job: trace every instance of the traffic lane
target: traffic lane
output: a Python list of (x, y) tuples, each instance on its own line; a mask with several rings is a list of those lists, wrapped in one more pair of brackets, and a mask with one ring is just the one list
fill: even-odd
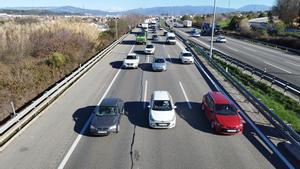
[[(111, 65), (109, 64), (115, 60), (113, 59), (120, 60), (123, 56), (122, 52), (127, 52), (131, 49), (131, 45), (119, 45), (98, 63), (84, 76), (45, 110), (39, 118), (27, 127), (5, 150), (0, 153), (0, 165), (12, 168), (56, 168), (60, 162), (78, 134), (77, 133), (78, 129), (83, 126), (76, 126), (76, 122), (78, 119), (73, 118), (73, 114), (78, 108), (92, 106), (96, 104), (98, 100), (98, 96), (102, 93), (106, 86), (112, 78), (113, 74), (115, 74), (117, 70), (111, 70)], [(92, 109), (86, 109), (87, 113), (83, 114), (81, 120), (88, 117), (89, 111)], [(125, 39), (134, 38), (130, 36)]]
[[(263, 58), (261, 58), (255, 55), (250, 54), (246, 52), (240, 53), (240, 51), (236, 50), (234, 51), (226, 48), (226, 45), (222, 44), (215, 44), (214, 48), (215, 48), (227, 54), (232, 57), (240, 60), (251, 65), (256, 65), (254, 66), (260, 69), (265, 70), (269, 73), (286, 80), (294, 84), (300, 84), (300, 80), (297, 79), (299, 78), (294, 78), (299, 76), (298, 69), (293, 69), (297, 66), (295, 63), (292, 71), (288, 64), (283, 64), (287, 66), (283, 67), (281, 63), (279, 64), (273, 63), (273, 60), (267, 61), (259, 61)], [(209, 42), (206, 42), (206, 40), (201, 40), (201, 38), (191, 38), (194, 40), (198, 42), (203, 45), (208, 47)], [(181, 34), (186, 37), (188, 36), (181, 33)], [(257, 57), (254, 60), (253, 57)], [(279, 60), (275, 62), (280, 62)]]
[[(145, 87), (143, 81), (143, 76), (144, 72), (140, 69), (137, 70), (133, 69), (124, 69), (123, 68), (112, 87), (109, 91), (107, 97), (117, 97), (122, 98), (125, 102), (125, 109), (126, 113), (122, 118), (120, 128), (120, 132), (117, 134), (112, 134), (108, 136), (102, 137), (93, 137), (88, 134), (88, 131), (86, 131), (85, 137), (80, 141), (68, 162), (65, 168), (99, 168), (100, 165), (102, 169), (103, 168), (131, 168), (131, 145), (133, 141), (134, 128), (133, 124), (140, 123), (139, 114), (144, 114), (143, 106), (144, 104), (142, 100), (143, 91)], [(140, 58), (140, 64), (145, 63), (147, 57), (143, 54), (139, 54)], [(141, 51), (145, 45), (136, 45), (132, 51)], [(83, 153), (86, 156), (82, 156)]]
[[(88, 131), (85, 131), (85, 137), (80, 141), (68, 162), (65, 168), (79, 168), (77, 169), (86, 168), (94, 169), (99, 168), (131, 168), (131, 155), (130, 155), (133, 136), (134, 131), (134, 127), (130, 121), (132, 121), (134, 117), (131, 110), (141, 108), (142, 103), (140, 102), (142, 87), (141, 81), (142, 83), (143, 72), (139, 69), (122, 69), (122, 70), (111, 88), (108, 93), (107, 98), (112, 97), (117, 97), (123, 99), (125, 102), (125, 109), (126, 113), (122, 117), (120, 125), (120, 132), (116, 134), (112, 134), (108, 136), (100, 137), (94, 137), (88, 134)], [(137, 49), (135, 48), (133, 51)]]
[[(180, 84), (175, 88), (175, 82), (173, 82), (173, 88), (168, 90), (170, 91), (174, 88), (176, 92), (172, 95), (178, 107), (177, 112), (177, 124), (176, 131), (178, 127), (183, 130), (177, 133), (180, 138), (192, 138), (188, 140), (203, 140), (204, 137), (207, 143), (215, 143), (213, 144), (203, 144), (208, 146), (201, 146), (192, 141), (192, 143), (183, 141), (180, 143), (176, 143), (173, 145), (186, 145), (178, 148), (180, 149), (174, 152), (181, 152), (187, 155), (178, 155), (178, 157), (188, 157), (192, 153), (196, 153), (193, 155), (196, 159), (181, 161), (176, 158), (176, 156), (172, 159), (165, 159), (168, 155), (167, 153), (161, 156), (162, 161), (158, 164), (164, 164), (164, 161), (168, 162), (171, 161), (180, 161), (173, 166), (168, 166), (169, 163), (166, 163), (166, 166), (153, 166), (157, 168), (175, 168), (179, 166), (191, 168), (198, 168), (199, 165), (204, 163), (203, 168), (273, 168), (269, 161), (258, 151), (254, 145), (252, 145), (246, 137), (242, 135), (238, 135), (230, 138), (224, 142), (223, 136), (212, 135), (209, 126), (208, 122), (201, 111), (201, 101), (203, 94), (210, 90), (203, 77), (200, 80), (196, 77), (200, 75), (197, 69), (192, 65), (177, 65), (173, 64), (177, 67), (178, 72), (172, 70), (172, 76), (178, 76), (173, 79), (179, 79), (183, 87), (179, 89)], [(177, 55), (182, 49), (174, 45), (167, 45), (166, 51), (173, 52), (169, 55)], [(167, 140), (159, 141), (151, 141), (154, 143), (159, 142), (166, 144)], [(208, 156), (204, 157), (203, 153), (198, 152), (211, 152)], [(226, 161), (234, 161), (226, 165), (222, 165)], [(189, 109), (187, 102), (191, 103), (192, 110)], [(153, 84), (149, 83), (148, 87), (150, 91)], [(185, 92), (187, 96), (188, 102), (183, 96)], [(202, 147), (197, 151), (193, 151), (196, 147)], [(219, 164), (217, 166), (210, 165), (213, 163)], [(165, 151), (157, 149), (157, 151), (168, 152), (168, 150)], [(161, 80), (157, 80), (154, 82), (164, 82)], [(158, 138), (154, 134), (151, 138)], [(179, 139), (173, 138), (168, 140), (177, 140)], [(170, 150), (175, 146), (170, 145)], [(149, 144), (143, 147), (151, 147)], [(204, 159), (200, 163), (198, 159)], [(181, 70), (180, 70), (179, 66), (183, 66)], [(193, 134), (195, 138), (190, 137)], [(185, 137), (183, 133), (187, 133)], [(218, 149), (223, 146), (225, 148)], [(186, 150), (190, 147), (190, 151)], [(230, 158), (227, 154), (231, 154)], [(166, 79), (164, 76), (162, 79)], [(168, 80), (166, 81), (170, 82), (172, 81)], [(193, 145), (191, 146), (185, 146), (187, 145)], [(148, 168), (154, 167), (152, 166)]]
[[(237, 57), (239, 55), (247, 55), (247, 57), (249, 57), (253, 58), (252, 62), (256, 65), (255, 61), (263, 60), (263, 62), (258, 62), (264, 64), (264, 66), (270, 66), (277, 71), (279, 70), (284, 72), (290, 74), (298, 75), (299, 73), (300, 57), (296, 55), (292, 55), (287, 53), (284, 51), (274, 50), (253, 44), (231, 38), (225, 38), (227, 39), (227, 43), (222, 44), (216, 43), (214, 43), (214, 48), (223, 50), (224, 51), (239, 54), (237, 55), (233, 55), (233, 57)], [(208, 45), (210, 44), (210, 40), (211, 40), (210, 36), (202, 36), (198, 38), (197, 39), (201, 40)], [(189, 28), (187, 29), (180, 29), (188, 33), (191, 29)]]

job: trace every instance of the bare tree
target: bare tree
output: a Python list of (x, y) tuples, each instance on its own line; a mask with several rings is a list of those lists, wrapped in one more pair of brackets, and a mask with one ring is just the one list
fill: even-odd
[(279, 18), (285, 22), (287, 24), (291, 26), (293, 26), (294, 21), (299, 17), (300, 5), (300, 1), (298, 0), (277, 0), (276, 3), (276, 4), (273, 8), (273, 12), (277, 14), (278, 14)]

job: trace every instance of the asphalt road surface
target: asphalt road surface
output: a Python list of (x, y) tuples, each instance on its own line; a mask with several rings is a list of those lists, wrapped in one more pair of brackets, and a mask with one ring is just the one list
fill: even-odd
[[(213, 134), (206, 119), (201, 111), (200, 107), (202, 96), (211, 89), (199, 72), (195, 65), (183, 65), (178, 63), (178, 56), (182, 46), (174, 45), (164, 45), (165, 37), (159, 36), (160, 42), (154, 43), (156, 47), (155, 56), (164, 56), (168, 61), (167, 72), (152, 72), (151, 67), (152, 56), (145, 56), (143, 52), (145, 45), (134, 45), (135, 36), (131, 33), (124, 41), (115, 48), (76, 83), (52, 104), (0, 153), (0, 168), (9, 169), (50, 169), (54, 168), (83, 169), (195, 169), (203, 168), (208, 169), (231, 169), (235, 168), (246, 169), (263, 169), (278, 168), (277, 159), (257, 140), (253, 137), (249, 127), (246, 127), (245, 133), (240, 135), (228, 136)], [(121, 121), (120, 132), (104, 137), (94, 137), (89, 135), (87, 131), (82, 131), (90, 115), (97, 104), (104, 97), (119, 97), (126, 101), (125, 108), (126, 112)], [(148, 113), (147, 106), (151, 93), (156, 90), (166, 90), (170, 92), (177, 106), (177, 126), (172, 129), (151, 129), (148, 125)], [(121, 69), (122, 61), (128, 52), (135, 52), (139, 54), (141, 63), (139, 69)]]
[[(226, 43), (214, 43), (214, 48), (228, 55), (241, 61), (249, 64), (253, 66), (262, 70), (266, 70), (269, 73), (274, 75), (293, 84), (300, 86), (300, 56), (294, 53), (289, 52), (280, 50), (273, 49), (266, 47), (253, 44), (241, 40), (233, 39), (235, 38), (226, 37), (227, 41)], [(191, 37), (190, 30), (191, 32), (192, 28), (177, 28), (178, 32), (182, 34), (185, 38), (191, 38), (195, 40), (200, 44), (205, 46), (210, 47), (211, 36), (202, 36), (198, 38), (194, 37)]]

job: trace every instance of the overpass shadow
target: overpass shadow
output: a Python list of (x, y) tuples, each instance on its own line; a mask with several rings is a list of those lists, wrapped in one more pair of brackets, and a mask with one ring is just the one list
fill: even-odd
[(74, 127), (74, 131), (79, 134), (81, 134), (85, 136), (90, 136), (88, 128), (86, 128), (86, 130), (81, 133), (85, 124), (87, 123), (89, 118), (93, 112), (95, 110), (96, 106), (88, 106), (86, 107), (80, 108), (75, 111), (72, 116), (73, 119), (75, 123)]
[(128, 45), (134, 45), (136, 43), (135, 40), (123, 40), (121, 44)]

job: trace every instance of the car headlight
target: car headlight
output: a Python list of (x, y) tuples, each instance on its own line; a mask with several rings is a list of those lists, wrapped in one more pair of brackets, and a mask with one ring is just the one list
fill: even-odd
[(110, 127), (109, 126), (109, 130), (113, 130), (116, 129), (117, 126), (115, 125)]
[(155, 120), (150, 113), (150, 119), (151, 121), (155, 121)]
[(94, 130), (95, 129), (97, 128), (92, 125), (90, 125), (90, 129)]

